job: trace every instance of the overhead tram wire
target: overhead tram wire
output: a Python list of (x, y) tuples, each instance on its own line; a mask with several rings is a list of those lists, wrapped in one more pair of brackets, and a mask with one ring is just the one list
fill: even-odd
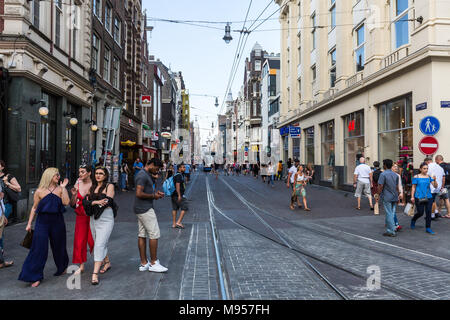
[[(240, 46), (242, 42), (242, 40), (243, 32), (240, 32), (240, 34), (238, 42), (233, 60), (233, 62), (228, 81), (227, 86), (222, 103), (221, 108), (220, 106), (219, 114), (221, 114), (225, 102), (230, 88), (230, 82), (232, 77), (233, 71), (236, 66), (236, 62), (238, 58), (238, 54), (240, 51)], [(252, 0), (250, 0), (249, 6), (246, 13), (245, 20), (243, 24), (242, 31), (244, 31), (245, 26), (252, 3)]]
[[(219, 113), (220, 114), (222, 113), (225, 102), (225, 99), (228, 94), (228, 93), (231, 88), (239, 66), (248, 38), (249, 34), (251, 33), (247, 30), (252, 28), (255, 23), (256, 22), (253, 22), (248, 29), (244, 29), (245, 27), (245, 23), (243, 28), (239, 31), (241, 36), (244, 32), (244, 37), (246, 37), (245, 42), (243, 45), (241, 44), (240, 49), (238, 45), (239, 50), (239, 54), (235, 57), (235, 63), (237, 60), (237, 65), (233, 65), (232, 71), (231, 71), (229, 80), (225, 94), (225, 97), (220, 108)], [(273, 0), (269, 0), (269, 2), (267, 5), (255, 20), (258, 20), (270, 6)]]

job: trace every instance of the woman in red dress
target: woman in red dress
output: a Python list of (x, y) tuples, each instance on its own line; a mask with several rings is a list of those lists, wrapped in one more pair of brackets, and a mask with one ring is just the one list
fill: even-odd
[(76, 183), (74, 188), (72, 190), (71, 206), (75, 208), (76, 218), (72, 264), (80, 264), (80, 268), (75, 272), (78, 274), (84, 272), (84, 264), (87, 260), (87, 245), (89, 245), (91, 254), (95, 243), (94, 242), (90, 227), (90, 217), (86, 215), (82, 202), (84, 198), (89, 192), (90, 187), (92, 186), (91, 173), (92, 170), (90, 166), (86, 165), (82, 165), (79, 169), (79, 178)]

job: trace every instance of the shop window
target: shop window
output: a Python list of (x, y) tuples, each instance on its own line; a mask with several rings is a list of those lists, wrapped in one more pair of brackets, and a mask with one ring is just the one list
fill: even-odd
[(314, 145), (314, 127), (311, 127), (304, 130), (305, 142), (306, 160), (306, 164), (314, 164), (314, 150), (315, 152)]
[(351, 184), (353, 181), (353, 177), (354, 171), (356, 167), (359, 163), (359, 158), (364, 155), (364, 111), (360, 111), (347, 115), (343, 118), (344, 122), (344, 163), (345, 169), (346, 183)]
[(335, 141), (334, 124), (334, 120), (321, 124), (321, 132), (322, 170), (322, 180), (327, 181), (332, 181), (333, 172), (335, 164)]
[(300, 159), (300, 137), (296, 138), (292, 138), (293, 144), (293, 159)]
[(379, 160), (388, 159), (392, 159), (393, 161), (413, 159), (413, 134), (412, 111), (412, 101), (411, 96), (407, 96), (389, 102), (379, 106), (378, 112), (379, 132), (379, 137), (378, 141), (379, 149)]

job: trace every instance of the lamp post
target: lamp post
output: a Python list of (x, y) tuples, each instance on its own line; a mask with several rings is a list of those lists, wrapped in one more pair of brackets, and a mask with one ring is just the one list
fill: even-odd
[(231, 35), (231, 30), (230, 23), (226, 23), (228, 24), (225, 27), (225, 34), (223, 38), (223, 40), (227, 43), (225, 44), (229, 44), (232, 39), (233, 39)]

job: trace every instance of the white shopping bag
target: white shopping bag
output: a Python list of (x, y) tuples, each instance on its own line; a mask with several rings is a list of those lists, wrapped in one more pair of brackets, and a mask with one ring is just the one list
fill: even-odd
[(412, 209), (413, 204), (411, 203), (407, 203), (404, 210), (404, 214), (408, 215), (410, 210)]

